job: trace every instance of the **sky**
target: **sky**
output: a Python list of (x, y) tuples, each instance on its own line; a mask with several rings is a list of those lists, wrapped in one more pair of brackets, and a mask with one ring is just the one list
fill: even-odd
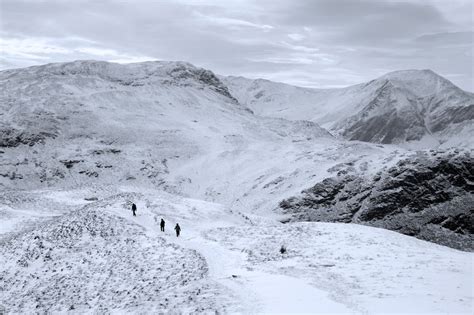
[(75, 0), (44, 1), (40, 0), (0, 0), (0, 70), (56, 62), (89, 59), (126, 63), (153, 60), (183, 60), (208, 69), (218, 74), (267, 79), (300, 86), (322, 88), (341, 87), (368, 81), (391, 71), (406, 69), (431, 69), (466, 90), (473, 91), (473, 0), (467, 0), (257, 0), (97, 0), (93, 1)]

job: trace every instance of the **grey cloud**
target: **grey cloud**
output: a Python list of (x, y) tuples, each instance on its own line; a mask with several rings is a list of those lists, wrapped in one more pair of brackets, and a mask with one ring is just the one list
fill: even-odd
[(434, 6), (427, 5), (422, 2), (401, 2), (366, 0), (361, 1), (345, 0), (334, 1), (328, 0), (304, 0), (291, 2), (283, 2), (275, 9), (275, 13), (281, 23), (303, 26), (310, 26), (324, 31), (323, 37), (318, 38), (330, 42), (343, 41), (353, 44), (361, 43), (361, 44), (385, 42), (404, 38), (418, 33), (440, 31), (445, 30), (450, 24)]
[(430, 34), (420, 36), (416, 38), (416, 41), (421, 44), (428, 44), (441, 46), (452, 45), (472, 45), (474, 38), (474, 32), (470, 31), (463, 32), (450, 32)]
[(359, 83), (389, 71), (410, 68), (430, 68), (442, 74), (450, 74), (455, 83), (466, 89), (472, 89), (472, 71), (466, 64), (472, 56), (472, 33), (465, 29), (467, 24), (465, 16), (461, 24), (456, 24), (456, 17), (465, 11), (466, 3), (454, 9), (434, 0), (401, 2), (388, 0), (384, 1), (274, 0), (245, 0), (226, 2), (217, 0), (195, 1), (190, 0), (170, 1), (38, 1), (2, 0), (1, 5), (1, 23), (0, 34), (5, 43), (23, 42), (39, 46), (36, 52), (16, 44), (0, 56), (0, 67), (7, 68), (41, 63), (79, 59), (124, 60), (158, 59), (171, 60), (184, 60), (220, 73), (283, 80), (288, 83), (322, 87)]

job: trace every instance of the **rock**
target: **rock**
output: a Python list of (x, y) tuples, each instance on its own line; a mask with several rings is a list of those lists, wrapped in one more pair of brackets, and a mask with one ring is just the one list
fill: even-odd
[(60, 160), (60, 163), (64, 164), (65, 167), (68, 168), (68, 169), (73, 167), (75, 163), (76, 164), (84, 161), (78, 160)]
[(469, 152), (449, 151), (451, 152), (423, 152), (399, 161), (394, 167), (384, 169), (371, 178), (360, 175), (345, 175), (328, 178), (308, 189), (303, 191), (301, 196), (289, 198), (280, 202), (280, 208), (283, 213), (291, 215), (291, 221), (314, 221), (360, 223), (385, 228), (451, 247), (470, 251), (474, 250), (473, 239), (474, 231), (472, 220), (474, 209), (474, 161)]
[(6, 147), (4, 148), (12, 147), (16, 147), (20, 145), (27, 145), (32, 146), (38, 143), (44, 143), (45, 139), (50, 138), (56, 138), (56, 134), (45, 132), (32, 133), (28, 131), (11, 128), (5, 128), (0, 130), (0, 147)]

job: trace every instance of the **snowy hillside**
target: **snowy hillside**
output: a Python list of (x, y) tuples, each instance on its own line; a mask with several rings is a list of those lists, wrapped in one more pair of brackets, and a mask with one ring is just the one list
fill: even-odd
[(421, 144), (429, 143), (431, 147), (447, 142), (451, 145), (472, 145), (471, 135), (474, 129), (474, 95), (458, 88), (447, 80), (429, 70), (408, 70), (389, 73), (375, 80), (346, 88), (322, 90), (296, 87), (264, 80), (251, 80), (239, 77), (222, 78), (229, 87), (229, 90), (241, 103), (245, 104), (259, 115), (284, 118), (292, 120), (307, 119), (313, 121), (350, 140), (358, 140), (379, 143), (402, 143), (408, 141), (424, 140)]
[[(387, 312), (472, 313), (472, 254), (454, 249), (473, 250), (463, 245), (472, 241), (474, 232), (468, 227), (471, 208), (451, 208), (460, 200), (472, 198), (472, 163), (470, 141), (463, 150), (414, 152), (409, 146), (344, 140), (360, 133), (370, 119), (389, 113), (386, 100), (394, 99), (395, 117), (416, 105), (427, 112), (423, 125), (396, 126), (393, 143), (418, 130), (430, 130), (436, 139), (448, 138), (443, 147), (460, 145), (451, 135), (466, 135), (471, 125), (472, 96), (439, 79), (406, 80), (406, 75), (395, 73), (363, 85), (336, 90), (310, 90), (267, 81), (220, 77), (185, 62), (149, 62), (124, 65), (94, 61), (76, 61), (0, 72), (0, 248), (0, 313), (118, 312), (248, 313), (263, 312), (365, 313)], [(378, 209), (383, 221), (339, 220), (349, 202), (361, 199), (361, 213)], [(383, 229), (353, 224), (304, 222), (309, 220), (362, 223), (382, 227), (453, 247), (449, 248)], [(431, 227), (449, 230), (451, 234), (411, 234), (415, 221), (422, 232)], [(380, 142), (391, 133), (383, 127), (367, 141)], [(420, 198), (420, 212), (396, 201)], [(420, 82), (431, 82), (425, 89), (404, 93)], [(183, 234), (177, 239), (172, 228), (179, 222)], [(132, 201), (138, 205), (137, 217), (133, 217), (130, 210)], [(161, 217), (167, 221), (165, 233), (158, 230)], [(449, 194), (428, 197), (450, 186)], [(366, 197), (372, 204), (362, 204)], [(280, 253), (282, 244), (288, 251)]]
[[(229, 95), (224, 85), (210, 72), (184, 63), (154, 62), (126, 66), (102, 62), (82, 62), (49, 65), (1, 72), (0, 77), (2, 95), (1, 136), (1, 155), (0, 184), (6, 189), (49, 187), (75, 187), (83, 185), (113, 185), (124, 183), (147, 186), (206, 199), (230, 202), (245, 194), (255, 192), (261, 201), (270, 201), (263, 194), (277, 194), (271, 182), (281, 177), (296, 181), (309, 179), (324, 165), (332, 166), (337, 159), (346, 160), (348, 154), (362, 157), (368, 153), (381, 154), (392, 149), (383, 149), (370, 145), (337, 141), (328, 132), (312, 122), (259, 117), (237, 102)], [(279, 187), (279, 193), (292, 194), (302, 187), (294, 186), (291, 191), (286, 187)], [(251, 187), (261, 183), (269, 189), (262, 193)]]

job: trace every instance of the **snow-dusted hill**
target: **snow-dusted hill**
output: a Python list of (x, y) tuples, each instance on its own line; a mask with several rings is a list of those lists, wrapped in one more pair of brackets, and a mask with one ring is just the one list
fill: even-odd
[[(82, 185), (113, 185), (124, 183), (148, 186), (211, 200), (232, 201), (246, 193), (256, 192), (260, 201), (268, 202), (265, 193), (251, 188), (259, 183), (263, 186), (279, 178), (309, 179), (323, 165), (333, 166), (335, 159), (347, 159), (347, 154), (362, 155), (369, 151), (379, 155), (391, 150), (355, 143), (348, 144), (334, 139), (328, 132), (312, 122), (259, 117), (235, 100), (224, 85), (210, 72), (185, 63), (159, 62), (124, 65), (101, 62), (78, 61), (73, 63), (55, 64), (0, 72), (2, 114), (0, 118), (0, 159), (2, 164), (0, 182), (5, 189), (48, 187), (74, 187)], [(290, 189), (281, 187), (280, 192), (291, 195)], [(342, 153), (332, 153), (339, 148), (345, 148)], [(301, 188), (296, 186), (291, 189), (295, 192)]]
[[(0, 71), (0, 247), (3, 254), (0, 258), (0, 310), (13, 313), (36, 312), (199, 312), (324, 312), (369, 313), (389, 310), (469, 313), (472, 308), (472, 254), (432, 244), (388, 231), (355, 225), (292, 222), (284, 225), (279, 222), (288, 217), (279, 206), (281, 201), (295, 196), (330, 177), (354, 174), (367, 182), (414, 154), (407, 147), (346, 140), (332, 135), (319, 125), (334, 128), (335, 118), (350, 107), (343, 99), (366, 98), (377, 89), (359, 86), (333, 91), (303, 89), (266, 81), (218, 77), (210, 71), (182, 62), (150, 62), (125, 65), (90, 60)], [(319, 112), (309, 103), (319, 99), (324, 104), (332, 99), (337, 110)], [(449, 121), (441, 132), (463, 134), (461, 123)], [(472, 182), (456, 188), (456, 196), (468, 195)], [(182, 236), (177, 240), (171, 230), (176, 221), (183, 227)], [(269, 90), (276, 92), (265, 107), (258, 106)], [(160, 233), (158, 223), (162, 216), (168, 222), (166, 233)], [(426, 88), (416, 98), (442, 95)], [(129, 210), (132, 201), (138, 205), (138, 217), (132, 217)], [(305, 101), (298, 107), (289, 106), (295, 96)], [(433, 178), (420, 178), (423, 187), (431, 187)], [(288, 246), (287, 254), (278, 252), (282, 244)], [(441, 123), (432, 116), (431, 127)], [(454, 92), (453, 100), (463, 98)], [(261, 90), (252, 92), (254, 83)], [(447, 108), (442, 101), (439, 112)], [(368, 83), (381, 88), (383, 83)], [(449, 161), (443, 167), (453, 169)], [(289, 110), (275, 111), (280, 106)]]
[(259, 115), (284, 118), (292, 120), (305, 119), (313, 121), (350, 140), (358, 140), (379, 143), (400, 143), (424, 139), (422, 145), (428, 143), (431, 147), (446, 142), (450, 145), (472, 145), (471, 135), (474, 129), (474, 95), (458, 88), (449, 81), (429, 70), (407, 70), (393, 72), (366, 83), (340, 89), (313, 89), (296, 87), (264, 80), (251, 80), (239, 77), (228, 77), (222, 79), (229, 87), (229, 91), (242, 103), (246, 105)]

